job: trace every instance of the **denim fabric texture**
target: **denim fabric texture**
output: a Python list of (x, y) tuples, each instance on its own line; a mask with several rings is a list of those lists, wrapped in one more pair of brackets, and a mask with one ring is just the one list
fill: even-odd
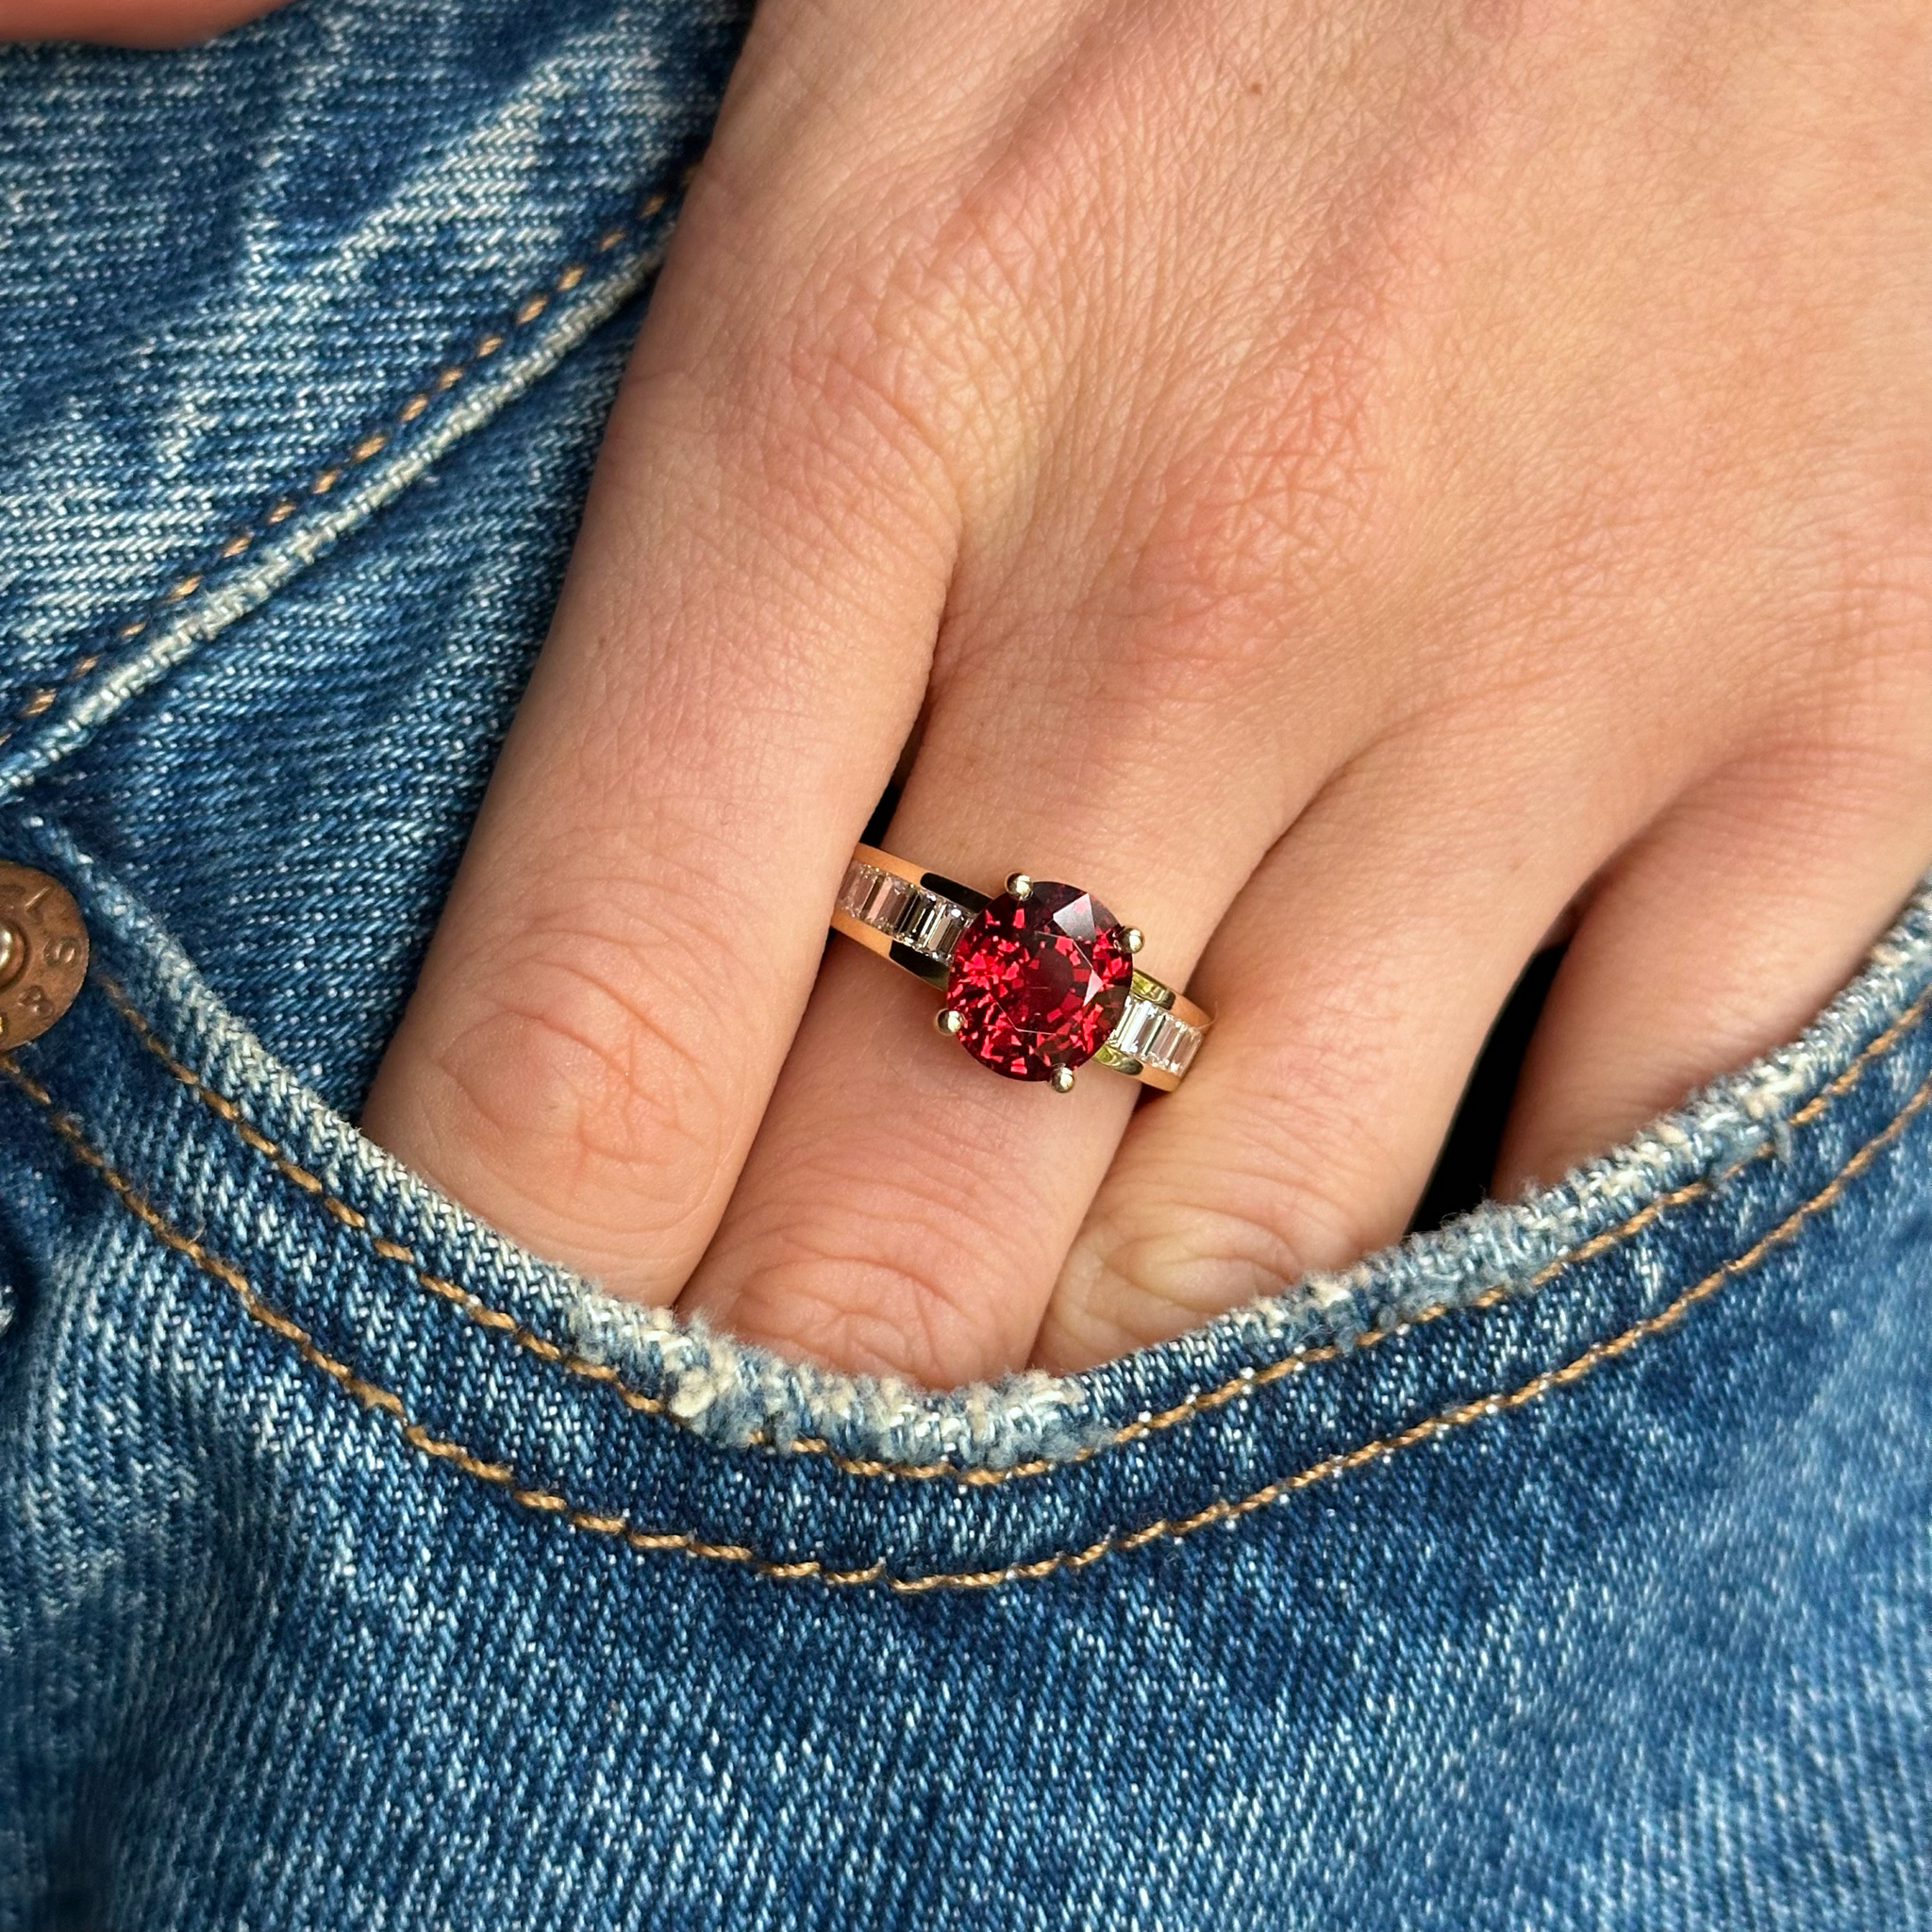
[(1477, 1213), (1091, 1374), (939, 1393), (808, 1370), (602, 1294), (506, 1242), (358, 1137), (351, 1121), (402, 1004), (544, 624), (625, 345), (744, 22), (717, 0), (305, 0), (208, 48), (158, 57), (33, 49), (0, 58), (0, 856), (52, 872), (81, 900), (95, 952), (90, 984), (52, 1032), (0, 1062), (0, 1928), (1002, 1927), (1891, 1932), (1932, 1924), (1932, 901), (1924, 894), (1810, 1030), (1543, 1194)]

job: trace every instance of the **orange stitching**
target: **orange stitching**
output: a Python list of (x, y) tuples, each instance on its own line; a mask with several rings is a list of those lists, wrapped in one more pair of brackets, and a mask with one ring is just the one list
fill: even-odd
[[(173, 1054), (111, 974), (96, 972), (103, 991), (152, 1056), (242, 1141), (340, 1223), (361, 1235), (378, 1256), (404, 1267), (422, 1287), (456, 1307), (472, 1320), (559, 1368), (607, 1387), (626, 1406), (641, 1413), (667, 1415), (664, 1401), (632, 1388), (611, 1366), (582, 1356), (531, 1330), (461, 1285), (427, 1271), (408, 1245), (377, 1233), (364, 1213), (331, 1192), (319, 1176), (291, 1159), (279, 1145), (252, 1124), (235, 1101), (211, 1088)], [(992, 1468), (964, 1467), (947, 1460), (915, 1464), (841, 1455), (822, 1438), (801, 1437), (783, 1445), (785, 1450), (822, 1456), (841, 1472), (862, 1478), (952, 1479), (971, 1487), (990, 1487), (1091, 1459), (1097, 1453), (1150, 1435), (1309, 1364), (1334, 1359), (1344, 1351), (1337, 1344), (1310, 1347), (1157, 1415), (1124, 1425), (1103, 1444), (1084, 1447), (1058, 1459), (1041, 1458)], [(746, 1437), (746, 1446), (778, 1448), (767, 1432), (756, 1429)], [(1371, 1331), (1354, 1345), (1368, 1346), (1397, 1331)], [(1451, 1310), (1446, 1304), (1422, 1312), (1413, 1322), (1429, 1321)]]
[[(318, 1175), (291, 1159), (277, 1142), (256, 1127), (234, 1100), (211, 1088), (171, 1052), (118, 982), (104, 972), (95, 974), (108, 998), (159, 1063), (250, 1147), (343, 1225), (361, 1235), (377, 1256), (404, 1267), (421, 1287), (454, 1306), (481, 1327), (502, 1334), (538, 1357), (609, 1389), (625, 1406), (640, 1413), (665, 1415), (664, 1400), (631, 1388), (613, 1367), (574, 1352), (525, 1326), (470, 1290), (426, 1269), (411, 1247), (376, 1231), (367, 1215), (332, 1192)], [(987, 1485), (1019, 1474), (1040, 1474), (1056, 1465), (1043, 1461), (996, 1470), (963, 1469), (951, 1463), (904, 1465), (841, 1457), (821, 1439), (805, 1438), (787, 1446), (823, 1456), (846, 1473), (865, 1476), (902, 1475), (923, 1478), (950, 1475), (967, 1484)], [(758, 1430), (747, 1439), (749, 1446), (774, 1447), (769, 1437)]]
[[(325, 496), (349, 471), (369, 461), (388, 446), (391, 431), (381, 426), (363, 434), (341, 458), (327, 464), (295, 491), (316, 496)], [(56, 703), (61, 687), (75, 683), (98, 667), (102, 655), (96, 650), (74, 661), (54, 682), (32, 691), (15, 706), (14, 719), (26, 722), (42, 714)], [(525, 327), (546, 310), (555, 297), (577, 287), (587, 274), (587, 263), (574, 258), (554, 278), (548, 289), (526, 295), (513, 312), (511, 327)], [(419, 389), (393, 415), (394, 425), (413, 423), (429, 408), (434, 396), (454, 388), (468, 372), (468, 364), (443, 366), (431, 384)], [(599, 242), (600, 253), (615, 248), (667, 205), (669, 195), (656, 192), (639, 204), (630, 221), (608, 230)], [(176, 579), (153, 600), (162, 609), (183, 601), (204, 586), (206, 572), (193, 571)], [(214, 553), (224, 562), (242, 555), (258, 541), (261, 531), (246, 526), (226, 538)], [(473, 345), (472, 361), (491, 357), (505, 345), (508, 335), (492, 330)], [(270, 527), (292, 516), (298, 505), (285, 496), (266, 512), (261, 522)], [(122, 624), (115, 634), (124, 640), (138, 637), (149, 627), (151, 617)], [(9, 727), (0, 729), (0, 747), (14, 735)]]
[(1219, 1499), (1186, 1516), (1159, 1519), (1126, 1532), (1113, 1532), (1083, 1547), (994, 1569), (893, 1575), (883, 1557), (860, 1568), (833, 1569), (813, 1558), (778, 1562), (740, 1544), (706, 1541), (687, 1532), (641, 1529), (622, 1515), (586, 1512), (558, 1491), (520, 1486), (509, 1465), (483, 1457), (411, 1421), (395, 1392), (368, 1380), (325, 1350), (298, 1324), (258, 1297), (242, 1271), (173, 1225), (88, 1141), (77, 1120), (56, 1108), (50, 1093), (7, 1057), (0, 1057), (0, 1071), (44, 1109), (54, 1130), (82, 1162), (99, 1173), (120, 1202), (160, 1241), (229, 1288), (247, 1313), (363, 1405), (391, 1415), (409, 1447), (503, 1490), (512, 1502), (534, 1512), (557, 1516), (574, 1529), (615, 1539), (640, 1553), (674, 1551), (696, 1559), (735, 1563), (773, 1581), (814, 1580), (836, 1588), (883, 1583), (896, 1593), (985, 1590), (1077, 1569), (1159, 1541), (1179, 1541), (1204, 1528), (1242, 1519), (1313, 1485), (1346, 1474), (1485, 1418), (1513, 1411), (1574, 1383), (1676, 1324), (1692, 1307), (1749, 1272), (1818, 1213), (1822, 1213), (1932, 1099), (1932, 1075), (1928, 1075), (1890, 1122), (1857, 1148), (1824, 1187), (1738, 1256), (1724, 1262), (1654, 1313), (1509, 1391), (1477, 1397), (1305, 1467), (1240, 1497)]
[[(1121, 1426), (1103, 1442), (1079, 1448), (1059, 1458), (1036, 1458), (998, 1468), (965, 1467), (947, 1461), (911, 1464), (844, 1456), (820, 1438), (801, 1437), (782, 1445), (782, 1451), (820, 1455), (843, 1473), (864, 1478), (951, 1479), (969, 1486), (989, 1487), (1074, 1465), (1187, 1422), (1315, 1365), (1370, 1347), (1460, 1309), (1488, 1311), (1517, 1293), (1531, 1293), (1559, 1274), (1624, 1242), (1665, 1211), (1711, 1191), (1714, 1178), (1704, 1176), (1654, 1198), (1624, 1220), (1543, 1266), (1520, 1290), (1502, 1282), (1463, 1303), (1431, 1305), (1391, 1328), (1366, 1330), (1346, 1346), (1333, 1343), (1305, 1347)], [(243, 1141), (341, 1223), (364, 1236), (376, 1254), (408, 1269), (420, 1285), (546, 1361), (609, 1388), (626, 1406), (641, 1413), (667, 1414), (663, 1401), (631, 1388), (614, 1370), (534, 1333), (464, 1287), (425, 1271), (409, 1247), (375, 1234), (362, 1213), (332, 1194), (320, 1178), (290, 1160), (279, 1146), (252, 1124), (236, 1102), (209, 1088), (171, 1052), (116, 980), (97, 970), (103, 991), (150, 1053)], [(1807, 1124), (1858, 1082), (1867, 1068), (1932, 1010), (1932, 987), (1928, 987), (1823, 1089), (1790, 1116), (1791, 1126)], [(746, 1446), (780, 1448), (765, 1431), (749, 1434)]]
[(538, 1357), (608, 1387), (629, 1407), (642, 1413), (661, 1414), (663, 1401), (625, 1386), (612, 1368), (575, 1354), (518, 1323), (511, 1315), (488, 1304), (471, 1291), (425, 1269), (410, 1247), (378, 1233), (366, 1215), (330, 1191), (320, 1177), (290, 1159), (278, 1144), (251, 1123), (235, 1101), (210, 1088), (170, 1053), (116, 980), (104, 974), (98, 975), (108, 999), (128, 1022), (150, 1053), (242, 1141), (302, 1191), (310, 1195), (338, 1222), (361, 1235), (380, 1257), (406, 1267), (422, 1288), (454, 1305), (481, 1327), (505, 1334)]

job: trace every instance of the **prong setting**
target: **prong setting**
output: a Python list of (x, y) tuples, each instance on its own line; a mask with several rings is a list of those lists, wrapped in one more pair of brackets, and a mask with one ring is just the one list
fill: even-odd
[[(991, 1071), (1014, 1080), (1043, 1082), (1067, 1092), (1076, 1069), (1091, 1059), (1159, 1091), (1170, 1091), (1187, 1074), (1211, 1017), (1140, 967), (1142, 932), (1121, 923), (1081, 888), (1019, 872), (1008, 874), (1005, 895), (992, 895), (862, 843), (850, 859), (830, 919), (834, 930), (879, 954), (941, 993), (934, 1028)], [(19, 974), (18, 948), (0, 923), (0, 1006)]]

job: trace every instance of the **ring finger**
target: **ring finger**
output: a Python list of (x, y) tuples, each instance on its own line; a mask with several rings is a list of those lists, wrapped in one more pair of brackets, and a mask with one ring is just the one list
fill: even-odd
[[(971, 1381), (1024, 1360), (1064, 1256), (1143, 1088), (1100, 1064), (1079, 1073), (1065, 1094), (1045, 1080), (1000, 1078), (934, 1033), (935, 992), (842, 940), (834, 943), (725, 1219), (681, 1303), (750, 1338), (854, 1369), (907, 1373), (937, 1387)], [(1176, 989), (1286, 811), (1275, 772), (1240, 755), (1224, 710), (1178, 717), (1128, 672), (1110, 693), (1085, 688), (1094, 655), (1041, 634), (1045, 623), (1003, 607), (974, 622), (956, 596), (923, 740), (884, 844), (895, 855), (989, 892), (1014, 869), (1087, 892), (1147, 937), (1139, 963)], [(1137, 660), (1130, 638), (1113, 654), (1115, 671)], [(1320, 775), (1318, 749), (1299, 783)]]

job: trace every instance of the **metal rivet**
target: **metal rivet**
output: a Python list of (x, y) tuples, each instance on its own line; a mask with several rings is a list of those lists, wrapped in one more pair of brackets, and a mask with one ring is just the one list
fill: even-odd
[(84, 980), (89, 956), (88, 935), (75, 900), (58, 880), (33, 868), (0, 860), (0, 1051), (9, 1050), (44, 1033), (69, 1009)]

